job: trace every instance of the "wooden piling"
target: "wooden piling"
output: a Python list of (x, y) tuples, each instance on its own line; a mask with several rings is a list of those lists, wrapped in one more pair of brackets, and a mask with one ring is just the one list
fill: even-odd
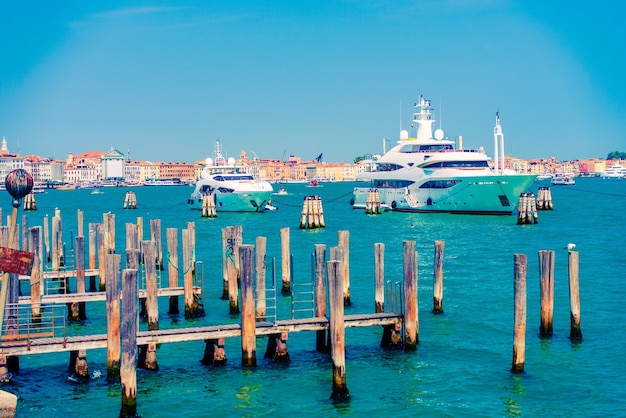
[(403, 243), (403, 266), (404, 288), (404, 304), (405, 310), (404, 314), (405, 332), (405, 350), (409, 351), (413, 351), (417, 349), (417, 345), (419, 341), (419, 323), (417, 299), (418, 299), (418, 275), (417, 268), (418, 258), (415, 241), (404, 240)]
[(35, 196), (33, 192), (30, 193), (24, 197), (24, 201), (23, 205), (25, 211), (32, 211), (37, 210), (37, 206)]
[(104, 251), (108, 254), (115, 253), (115, 238), (116, 234), (115, 225), (115, 214), (109, 213), (105, 213), (103, 216), (103, 229)]
[(570, 308), (570, 340), (577, 342), (582, 341), (582, 334), (580, 322), (581, 321), (580, 312), (579, 274), (579, 253), (576, 251), (568, 251), (568, 266), (569, 286)]
[(41, 227), (32, 227), (30, 230), (30, 248), (34, 254), (30, 280), (31, 307), (32, 313), (32, 322), (41, 322), (41, 307), (42, 281), (43, 277), (42, 262)]
[(122, 287), (122, 310), (121, 339), (122, 353), (120, 371), (120, 377), (122, 393), (121, 411), (120, 416), (126, 416), (133, 417), (137, 415), (136, 382), (137, 345), (138, 301), (137, 270), (133, 269), (125, 269), (123, 272)]
[(107, 375), (109, 379), (119, 376), (120, 372), (120, 300), (121, 293), (120, 290), (120, 277), (121, 255), (113, 254), (108, 254), (105, 258), (105, 272), (104, 276), (106, 281), (106, 309), (107, 331)]
[(434, 270), (434, 281), (433, 312), (435, 314), (444, 314), (443, 305), (443, 262), (445, 242), (440, 240), (436, 240), (435, 243)]
[(242, 359), (242, 366), (249, 367), (254, 367), (257, 365), (256, 356), (256, 333), (253, 278), (254, 278), (254, 246), (250, 245), (243, 245), (239, 248), (239, 252), (241, 271), (241, 296), (242, 304), (241, 327)]
[[(325, 271), (326, 245), (322, 244), (315, 244), (314, 249), (315, 293), (315, 316), (319, 318), (326, 316), (327, 309), (326, 304), (326, 279)], [(324, 330), (318, 330), (316, 333), (316, 350), (319, 352), (328, 352), (328, 343), (327, 332)]]
[[(80, 235), (75, 238), (75, 257), (77, 293), (86, 293), (85, 278), (84, 237)], [(82, 301), (83, 302), (74, 302), (76, 311), (73, 308), (73, 313), (74, 319), (82, 320), (86, 320), (86, 302)]]
[(52, 219), (52, 234), (51, 238), (52, 238), (51, 244), (52, 248), (52, 252), (51, 267), (53, 271), (58, 271), (62, 265), (61, 259), (62, 257), (62, 227), (61, 220), (60, 216), (55, 215)]
[(291, 264), (290, 241), (290, 227), (285, 227), (280, 229), (281, 255), (281, 271), (282, 283), (281, 294), (286, 295), (291, 295)]
[(156, 280), (157, 278), (156, 272), (155, 251), (155, 244), (153, 241), (143, 240), (142, 245), (143, 259), (147, 261), (144, 264), (146, 280), (146, 305), (148, 329), (150, 331), (159, 329), (158, 310), (158, 292)]
[(188, 228), (182, 231), (182, 235), (183, 249), (182, 253), (183, 257), (183, 276), (184, 306), (185, 318), (196, 318), (204, 315), (204, 311), (200, 309), (197, 296), (194, 292), (193, 275), (193, 230)]
[[(168, 287), (179, 287), (179, 268), (178, 245), (178, 232), (177, 228), (166, 228), (167, 254), (168, 278)], [(169, 299), (169, 314), (179, 314), (178, 300), (178, 296), (172, 295)]]
[[(97, 235), (97, 224), (93, 223), (89, 223), (88, 226), (89, 233), (88, 266), (91, 271), (96, 269)], [(89, 291), (96, 291), (96, 280), (95, 276), (91, 276), (90, 280)]]
[(48, 214), (46, 214), (43, 220), (43, 241), (45, 257), (44, 256), (43, 262), (44, 264), (51, 261), (50, 251), (50, 247), (49, 224), (49, 218)]
[(341, 256), (342, 265), (344, 272), (343, 271), (344, 286), (343, 290), (344, 306), (348, 307), (351, 306), (350, 283), (349, 252), (350, 233), (348, 230), (339, 230), (338, 233), (338, 246), (342, 249)]
[(538, 252), (539, 257), (540, 277), (540, 303), (541, 307), (540, 320), (540, 336), (543, 337), (551, 336), (553, 333), (553, 319), (554, 297), (554, 272), (555, 252), (551, 250), (542, 250)]
[(105, 257), (108, 253), (106, 251), (106, 246), (104, 238), (105, 232), (104, 224), (101, 223), (96, 225), (97, 237), (97, 243), (98, 247), (97, 254), (98, 259), (99, 281), (99, 290), (104, 291), (106, 287), (106, 283), (104, 271), (105, 269)]
[(263, 323), (266, 319), (266, 262), (266, 254), (267, 238), (260, 236), (256, 238), (255, 246), (256, 248), (255, 262), (256, 280), (256, 320)]
[(80, 236), (84, 236), (84, 212), (79, 209), (78, 211), (77, 209), (77, 235)]
[(515, 254), (514, 258), (514, 336), (512, 370), (513, 373), (520, 373), (524, 372), (525, 356), (525, 341), (526, 319), (526, 285), (527, 263), (527, 258), (526, 254)]
[[(237, 237), (237, 230), (233, 225), (222, 229), (223, 243), (223, 258), (224, 290), (226, 293), (226, 299), (229, 300), (229, 310), (230, 314), (239, 314), (238, 297), (238, 278), (239, 274), (238, 267), (239, 262), (237, 259), (239, 256), (239, 243)], [(224, 293), (222, 296), (224, 300)]]
[(150, 240), (154, 242), (155, 246), (155, 255), (156, 267), (159, 271), (164, 270), (163, 259), (162, 243), (161, 224), (161, 219), (150, 219)]
[(135, 193), (132, 191), (127, 191), (125, 197), (123, 204), (123, 208), (126, 209), (136, 209), (137, 207), (137, 202)]
[(332, 391), (331, 398), (337, 400), (348, 400), (350, 397), (346, 381), (344, 311), (343, 290), (343, 267), (341, 261), (332, 260), (327, 262), (330, 312), (329, 330), (331, 346), (332, 372)]
[(303, 205), (301, 214), (300, 229), (307, 229), (305, 228), (314, 229), (320, 227), (325, 227), (325, 223), (323, 210), (321, 196), (305, 196), (303, 200)]
[(201, 212), (201, 217), (217, 217), (217, 214), (214, 195), (211, 194), (203, 196)]
[(384, 243), (375, 243), (374, 246), (375, 277), (375, 312), (380, 313), (385, 312), (384, 301), (384, 278), (385, 280), (384, 271)]

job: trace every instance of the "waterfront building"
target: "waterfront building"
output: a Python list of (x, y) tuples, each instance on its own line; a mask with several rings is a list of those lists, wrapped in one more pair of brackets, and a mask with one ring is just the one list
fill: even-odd
[(107, 181), (124, 181), (125, 177), (125, 156), (119, 151), (112, 147), (109, 151), (103, 154), (101, 158), (102, 170), (102, 180)]

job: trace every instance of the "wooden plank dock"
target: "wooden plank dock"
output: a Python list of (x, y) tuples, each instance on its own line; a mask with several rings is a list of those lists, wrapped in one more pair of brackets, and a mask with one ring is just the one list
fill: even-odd
[[(0, 345), (0, 352), (4, 355), (11, 356), (65, 352), (94, 349), (103, 349), (107, 347), (107, 334), (98, 334), (97, 335), (62, 337), (35, 338), (28, 340), (3, 341)], [(152, 331), (139, 331), (137, 337), (137, 345), (143, 345), (150, 343), (171, 343), (235, 337), (241, 337), (241, 324), (235, 324), (158, 330)], [(256, 322), (256, 336), (276, 334), (284, 332), (318, 331), (329, 329), (329, 321), (326, 317), (285, 320), (279, 320), (275, 322)], [(344, 322), (346, 328), (355, 327), (380, 326), (394, 325), (402, 322), (402, 316), (394, 313), (370, 313), (370, 314), (345, 315)]]

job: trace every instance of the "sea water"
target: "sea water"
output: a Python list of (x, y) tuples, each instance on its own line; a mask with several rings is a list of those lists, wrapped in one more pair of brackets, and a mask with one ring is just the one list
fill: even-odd
[[(221, 228), (241, 224), (244, 244), (254, 244), (257, 235), (266, 237), (268, 259), (276, 258), (276, 276), (280, 287), (280, 229), (289, 226), (294, 284), (311, 282), (311, 255), (315, 244), (337, 245), (339, 229), (350, 231), (350, 288), (352, 305), (345, 314), (374, 312), (374, 243), (385, 243), (385, 281), (402, 281), (402, 245), (405, 240), (415, 241), (418, 253), (419, 343), (415, 352), (382, 350), (380, 327), (346, 328), (346, 384), (351, 396), (349, 402), (332, 401), (332, 362), (327, 354), (315, 352), (315, 332), (290, 333), (288, 343), (291, 362), (279, 365), (263, 358), (266, 339), (257, 339), (257, 368), (241, 367), (241, 339), (226, 339), (226, 367), (202, 366), (204, 341), (160, 344), (157, 351), (159, 371), (137, 370), (137, 411), (143, 417), (261, 416), (557, 416), (626, 416), (624, 374), (626, 275), (625, 225), (626, 181), (578, 178), (575, 186), (551, 187), (554, 211), (540, 211), (538, 224), (518, 225), (516, 216), (491, 216), (397, 213), (368, 215), (349, 206), (353, 183), (322, 183), (323, 187), (309, 188), (302, 184), (284, 184), (289, 194), (272, 196), (277, 210), (264, 213), (219, 213), (217, 218), (203, 218), (185, 205), (192, 188), (177, 186), (102, 189), (104, 193), (92, 196), (89, 190), (62, 191), (52, 190), (36, 195), (37, 211), (20, 211), (19, 223), (26, 214), (29, 227), (40, 225), (58, 209), (63, 219), (63, 239), (69, 249), (77, 231), (77, 210), (84, 212), (84, 224), (102, 222), (103, 212), (115, 213), (117, 252), (123, 253), (125, 225), (143, 217), (144, 237), (149, 236), (149, 219), (160, 219), (164, 228), (185, 228), (189, 221), (195, 222), (197, 259), (203, 261), (206, 317), (193, 319), (167, 314), (167, 300), (161, 299), (159, 323), (162, 329), (238, 322), (239, 317), (230, 315), (228, 302), (222, 299)], [(68, 369), (69, 353), (20, 356), (20, 370), (1, 389), (18, 395), (18, 417), (77, 416), (118, 417), (121, 407), (120, 382), (106, 380), (106, 349), (87, 351), (91, 380), (75, 381)], [(528, 254), (525, 373), (512, 374), (514, 253)], [(539, 250), (555, 250), (554, 331), (552, 338), (539, 338), (540, 298), (538, 254)], [(579, 254), (582, 343), (569, 341), (570, 311), (568, 290), (568, 243), (574, 243)], [(432, 315), (434, 240), (445, 240), (443, 315)], [(68, 324), (68, 335), (105, 333), (104, 302), (90, 302), (86, 322)], [(321, 195), (326, 227), (299, 230), (303, 199), (306, 195)], [(277, 319), (291, 318), (291, 297), (277, 296)], [(136, 193), (137, 209), (122, 209), (126, 191)], [(2, 206), (5, 217), (11, 210), (8, 193)], [(140, 330), (148, 329), (142, 320)]]

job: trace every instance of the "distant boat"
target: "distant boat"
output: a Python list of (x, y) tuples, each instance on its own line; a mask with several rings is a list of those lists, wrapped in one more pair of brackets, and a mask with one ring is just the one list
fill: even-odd
[(552, 176), (551, 184), (554, 185), (575, 185), (575, 182), (573, 173), (555, 173), (553, 177)]
[(203, 169), (192, 193), (187, 202), (191, 209), (202, 209), (203, 201), (205, 196), (211, 196), (215, 203), (216, 212), (263, 212), (271, 200), (270, 196), (273, 192), (273, 186), (267, 181), (255, 179), (253, 175), (243, 171), (244, 167), (235, 166), (235, 161), (231, 157), (227, 160), (222, 156), (221, 143), (218, 139), (215, 144), (214, 159), (206, 158), (207, 165)]
[(312, 179), (307, 186), (308, 187), (321, 187), (317, 179)]
[(616, 163), (601, 173), (601, 176), (606, 179), (609, 178), (616, 178), (620, 179), (626, 177), (626, 167), (622, 167), (619, 163)]
[(187, 183), (183, 182), (181, 179), (177, 178), (155, 178), (151, 179), (147, 179), (144, 183), (145, 186), (180, 186), (187, 185)]
[(544, 180), (548, 180), (552, 178), (552, 174), (547, 174), (548, 173), (544, 174), (539, 174), (536, 179), (537, 180), (539, 181)]
[(92, 194), (102, 194), (105, 193), (98, 188), (94, 188), (91, 193)]
[(285, 188), (281, 188), (275, 193), (272, 194), (279, 195), (287, 195), (288, 193), (286, 189)]

